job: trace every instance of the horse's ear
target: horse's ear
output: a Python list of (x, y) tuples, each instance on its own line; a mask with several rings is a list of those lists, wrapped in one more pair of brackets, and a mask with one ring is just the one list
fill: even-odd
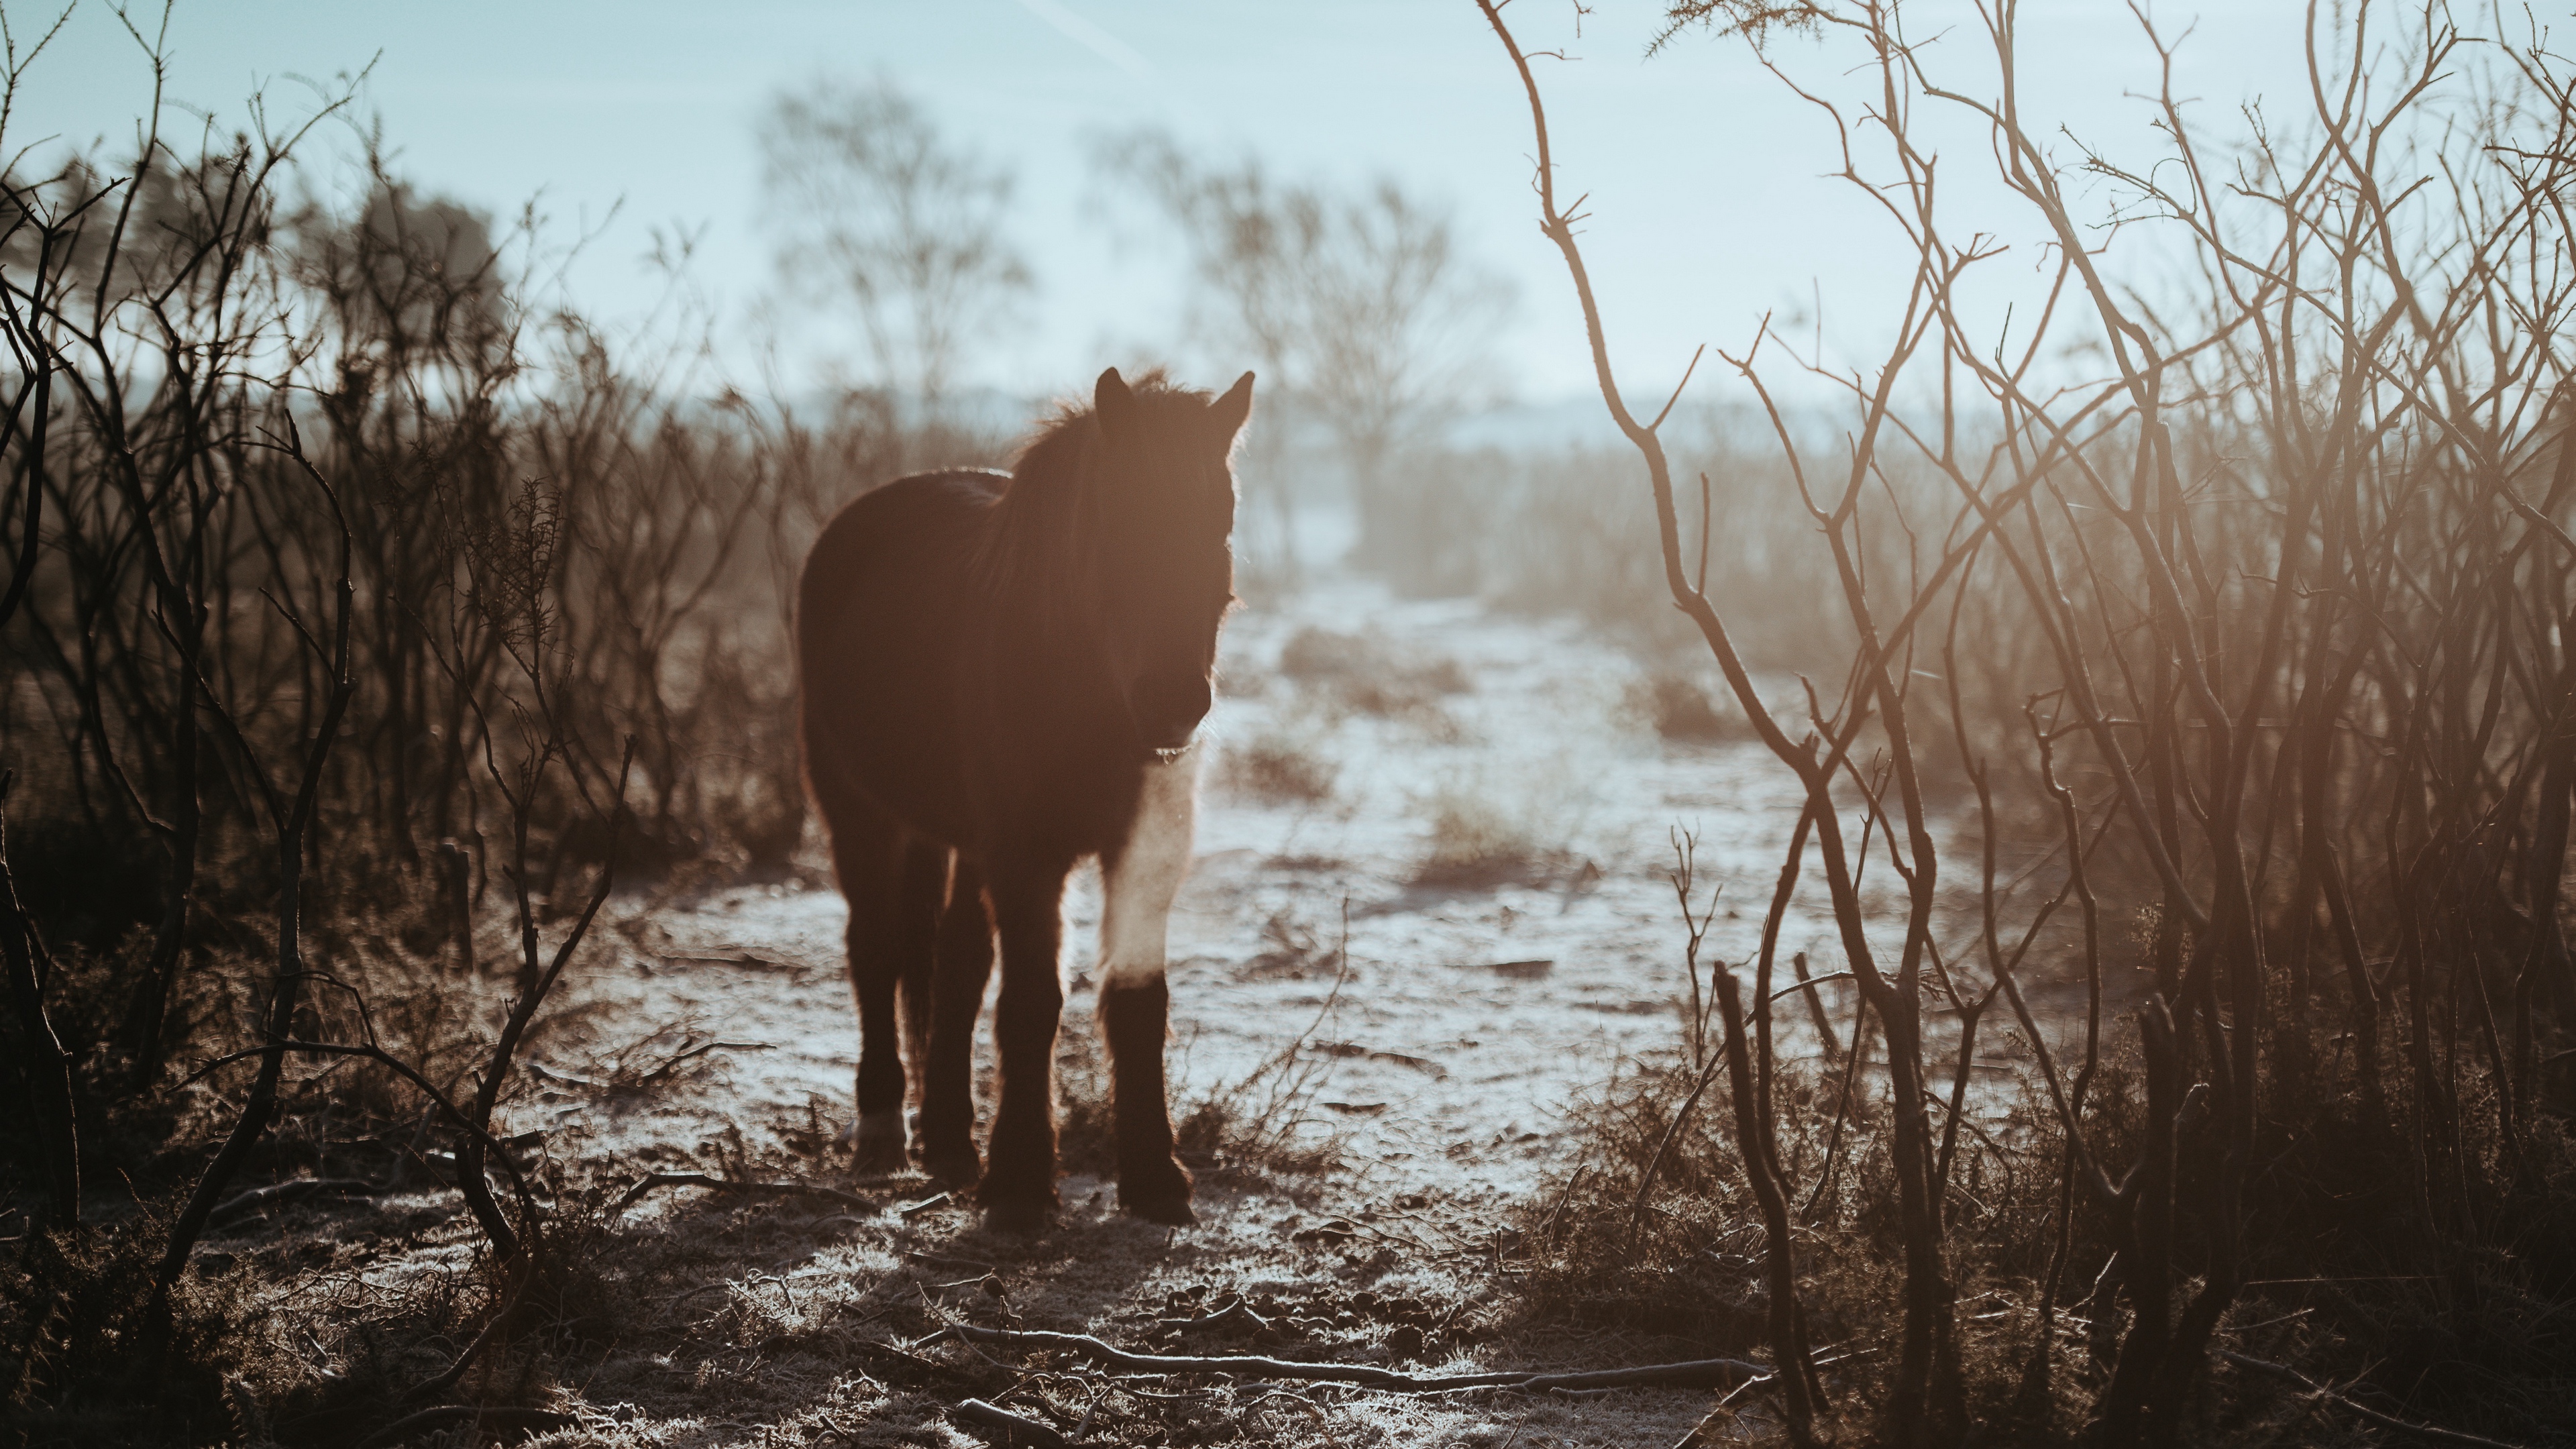
[(1248, 370), (1232, 387), (1212, 405), (1211, 411), (1224, 436), (1230, 441), (1246, 422), (1251, 404), (1254, 374)]
[(1102, 372), (1095, 385), (1094, 412), (1104, 431), (1114, 434), (1123, 434), (1131, 430), (1134, 416), (1134, 401), (1132, 392), (1114, 366)]

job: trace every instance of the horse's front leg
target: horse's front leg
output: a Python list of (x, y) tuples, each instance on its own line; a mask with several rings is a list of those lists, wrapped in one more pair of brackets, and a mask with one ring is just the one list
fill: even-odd
[(1119, 1199), (1125, 1212), (1173, 1225), (1192, 1222), (1192, 1178), (1177, 1160), (1167, 1102), (1165, 1060), (1169, 1000), (1165, 957), (1168, 914), (1193, 856), (1196, 759), (1194, 753), (1172, 762), (1148, 764), (1134, 822), (1122, 847), (1105, 861), (1098, 1018), (1111, 1060)]
[(1059, 966), (1061, 899), (1070, 861), (991, 862), (988, 883), (1001, 945), (1002, 977), (995, 1022), (999, 1075), (999, 1100), (990, 1137), (986, 1168), (977, 1195), (991, 1227), (1024, 1233), (1042, 1228), (1057, 1205), (1053, 1055), (1063, 998)]

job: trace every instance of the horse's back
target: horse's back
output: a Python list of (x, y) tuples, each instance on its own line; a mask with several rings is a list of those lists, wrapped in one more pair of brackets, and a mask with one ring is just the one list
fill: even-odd
[(980, 471), (954, 470), (913, 475), (882, 485), (842, 508), (818, 535), (800, 578), (797, 626), (799, 676), (808, 772), (828, 816), (853, 790), (914, 828), (953, 841), (963, 822), (963, 786), (957, 754), (957, 672), (973, 623), (973, 557), (1008, 476)]
[(815, 625), (833, 622), (836, 608), (871, 597), (917, 573), (935, 576), (911, 581), (936, 587), (942, 572), (962, 579), (964, 562), (1009, 480), (1007, 475), (985, 470), (944, 470), (906, 476), (879, 486), (847, 504), (826, 524), (809, 552), (800, 583), (800, 639)]

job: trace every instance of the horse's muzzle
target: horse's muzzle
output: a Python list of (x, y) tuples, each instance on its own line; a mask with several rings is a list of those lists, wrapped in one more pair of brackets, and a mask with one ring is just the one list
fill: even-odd
[(1131, 696), (1130, 705), (1138, 741), (1147, 751), (1167, 757), (1187, 747), (1195, 731), (1212, 706), (1212, 690), (1205, 674), (1150, 675), (1139, 681)]

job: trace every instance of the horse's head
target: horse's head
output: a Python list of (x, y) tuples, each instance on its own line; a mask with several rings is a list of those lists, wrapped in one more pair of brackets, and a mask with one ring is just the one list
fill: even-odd
[(1204, 393), (1153, 387), (1132, 390), (1114, 368), (1100, 375), (1093, 404), (1101, 445), (1095, 477), (1096, 562), (1108, 660), (1138, 747), (1145, 752), (1173, 752), (1185, 746), (1212, 704), (1211, 680), (1219, 625), (1233, 601), (1230, 538), (1236, 503), (1229, 455), (1250, 408), (1253, 376), (1249, 371), (1224, 395), (1209, 402)]

